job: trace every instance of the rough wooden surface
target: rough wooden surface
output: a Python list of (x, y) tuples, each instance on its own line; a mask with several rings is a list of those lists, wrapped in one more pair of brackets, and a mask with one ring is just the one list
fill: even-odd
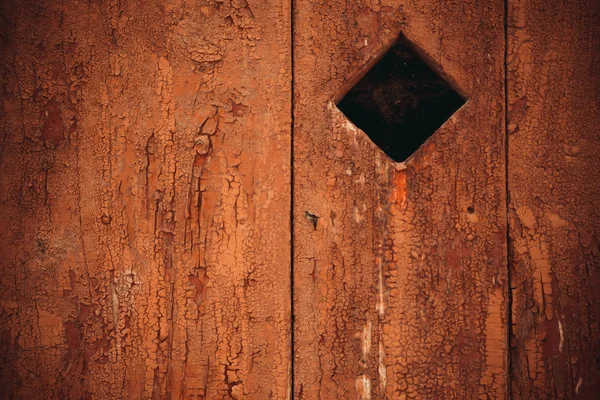
[[(295, 393), (297, 399), (406, 398), (503, 398), (507, 396), (507, 298), (504, 94), (504, 2), (463, 2), (360, 2), (295, 0), (294, 235)], [(406, 34), (468, 99), (468, 103), (449, 120), (402, 171), (360, 131), (347, 122), (331, 101), (401, 32)]]
[(508, 34), (509, 170), (511, 279), (513, 291), (511, 352), (512, 364), (512, 394), (514, 399), (597, 399), (600, 392), (600, 229), (600, 1), (561, 1), (511, 0), (509, 4)]
[(288, 2), (231, 0), (209, 1), (4, 1), (0, 7), (1, 41), (0, 253), (0, 397), (29, 399), (190, 398), (287, 398), (289, 390), (290, 350), (290, 138), (291, 76), (290, 11)]
[[(295, 42), (294, 207), (291, 211), (291, 11), (289, 1), (203, 0), (78, 2), (73, 0), (12, 1), (0, 6), (0, 397), (28, 399), (201, 398), (396, 399), (497, 399), (596, 398), (600, 390), (600, 239), (600, 183), (598, 127), (600, 123), (600, 3), (583, 1), (496, 0), (484, 2), (294, 0)], [(336, 109), (334, 103), (402, 31), (468, 101), (406, 165), (395, 164)], [(294, 291), (290, 285), (290, 211), (294, 219)], [(294, 331), (294, 366), (290, 357), (291, 327)], [(506, 187), (509, 193), (507, 250)], [(293, 294), (295, 320), (292, 326), (290, 303)]]

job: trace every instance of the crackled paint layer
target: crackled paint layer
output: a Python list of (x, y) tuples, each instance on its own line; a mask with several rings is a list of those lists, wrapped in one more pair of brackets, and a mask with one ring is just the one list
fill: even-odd
[(291, 16), (288, 2), (231, 0), (89, 1), (4, 2), (0, 7), (1, 74), (0, 225), (0, 316), (0, 398), (48, 399), (179, 398), (287, 398), (290, 393), (290, 232), (289, 228), (290, 200)]
[(600, 181), (598, 127), (600, 123), (600, 70), (600, 2), (568, 1), (510, 0), (508, 10), (508, 145), (510, 251), (513, 301), (512, 310), (511, 364), (512, 398), (517, 399), (595, 399), (600, 391), (600, 320)]
[[(394, 399), (505, 398), (507, 394), (507, 316), (506, 211), (504, 155), (504, 2), (374, 1), (362, 2), (295, 0), (295, 68), (294, 193), (295, 394), (298, 399), (322, 399), (387, 398)], [(357, 77), (402, 31), (469, 101), (451, 118), (412, 160), (403, 165), (392, 163), (361, 131), (353, 127), (331, 103)], [(305, 219), (306, 212), (318, 217), (316, 225)]]

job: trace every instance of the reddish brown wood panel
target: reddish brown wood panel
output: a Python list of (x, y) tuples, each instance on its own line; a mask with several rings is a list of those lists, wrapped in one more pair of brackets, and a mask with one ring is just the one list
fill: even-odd
[[(507, 355), (508, 297), (506, 251), (506, 233), (504, 89), (504, 5), (503, 1), (473, 2), (406, 1), (363, 2), (295, 0), (294, 83), (294, 238), (295, 394), (297, 399), (406, 398), (505, 398), (507, 394)], [(332, 101), (402, 32), (415, 43), (434, 66), (450, 80), (469, 100), (405, 166), (394, 164), (339, 112)]]
[(288, 2), (268, 1), (60, 1), (1, 2), (1, 67), (0, 232), (0, 327), (0, 397), (32, 399), (108, 398), (286, 398), (290, 389), (290, 200), (291, 16)]
[(508, 169), (509, 173), (512, 304), (512, 394), (514, 399), (597, 399), (600, 392), (600, 311), (600, 134), (600, 3), (596, 1), (559, 1), (511, 0), (509, 4), (508, 33), (509, 41), (508, 64), (509, 136)]

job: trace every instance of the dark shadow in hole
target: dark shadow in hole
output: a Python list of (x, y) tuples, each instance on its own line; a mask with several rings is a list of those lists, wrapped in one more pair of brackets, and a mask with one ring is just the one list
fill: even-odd
[(465, 99), (459, 94), (441, 77), (429, 67), (413, 48), (411, 44), (402, 36), (350, 91), (336, 105), (352, 123), (362, 130), (389, 156), (396, 162), (403, 162), (411, 155), (445, 122), (465, 103)]

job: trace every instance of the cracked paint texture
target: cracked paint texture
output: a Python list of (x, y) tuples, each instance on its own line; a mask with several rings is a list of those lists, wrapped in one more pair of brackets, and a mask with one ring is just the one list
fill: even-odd
[(600, 170), (597, 165), (600, 148), (598, 129), (600, 122), (600, 70), (600, 2), (558, 1), (515, 0), (508, 4), (508, 124), (509, 208), (512, 305), (511, 368), (512, 395), (513, 399), (595, 399), (600, 391), (600, 268)]
[[(295, 2), (294, 195), (295, 394), (298, 399), (386, 398), (395, 399), (505, 398), (507, 394), (507, 329), (508, 297), (506, 255), (506, 219), (504, 129), (504, 2), (437, 2), (379, 1), (357, 2), (299, 0)], [(341, 97), (367, 68), (401, 33), (419, 48), (431, 65), (469, 100), (406, 164), (395, 164), (337, 110), (331, 100)], [(307, 212), (318, 217), (315, 228), (303, 217)]]
[(0, 152), (0, 257), (2, 268), (0, 397), (34, 399), (180, 398), (285, 398), (289, 396), (290, 334), (289, 268), (291, 55), (289, 5), (281, 2), (232, 0), (180, 1), (48, 1), (3, 3), (1, 7), (1, 104), (2, 146)]
[[(427, 1), (381, 0), (354, 1), (163, 0), (5, 1), (0, 6), (0, 376), (0, 397), (30, 399), (472, 399), (594, 399), (600, 391), (599, 336), (600, 192), (598, 127), (600, 80), (598, 4), (577, 0)], [(406, 163), (395, 164), (337, 110), (334, 104), (401, 32), (468, 102)]]

